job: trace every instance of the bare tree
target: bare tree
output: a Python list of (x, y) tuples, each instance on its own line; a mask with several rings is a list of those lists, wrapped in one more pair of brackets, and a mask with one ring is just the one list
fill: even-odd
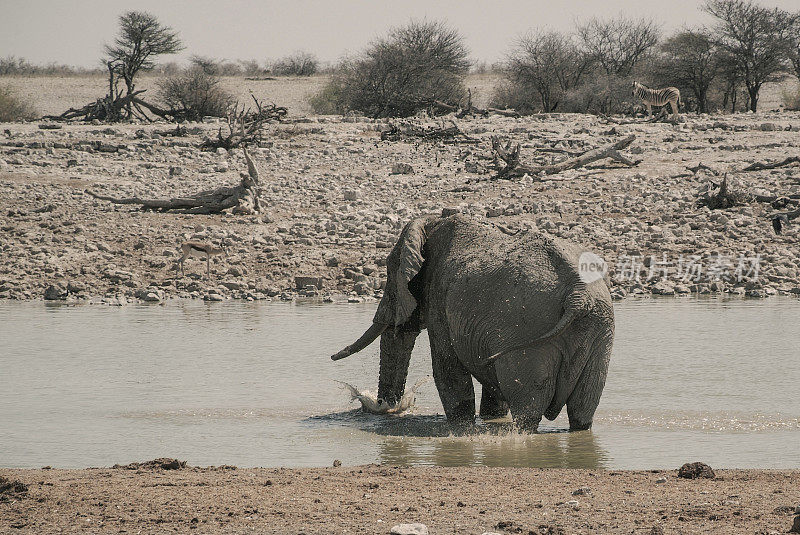
[(620, 18), (608, 20), (592, 19), (585, 23), (577, 25), (577, 32), (587, 53), (596, 60), (608, 75), (630, 76), (638, 60), (656, 45), (659, 39), (659, 28), (653, 20)]
[[(524, 95), (534, 92), (539, 96), (542, 110), (549, 112), (556, 109), (564, 92), (577, 86), (590, 67), (591, 59), (580, 51), (570, 37), (554, 31), (530, 33), (520, 37), (515, 47), (508, 57), (505, 70), (509, 86)], [(512, 104), (515, 109), (524, 108), (521, 102)]]
[(756, 111), (760, 89), (765, 82), (774, 81), (787, 72), (787, 60), (790, 54), (791, 38), (792, 32), (796, 27), (797, 16), (776, 8), (771, 9), (765, 8), (749, 0), (707, 0), (702, 9), (717, 18), (714, 37), (717, 43), (728, 55), (739, 73), (748, 92), (750, 110)]
[(702, 30), (693, 30), (689, 29), (680, 32), (672, 36), (659, 46), (659, 54), (654, 71), (661, 84), (676, 86), (684, 90), (689, 90), (696, 100), (699, 113), (708, 112), (708, 90), (712, 83), (719, 73), (719, 56), (710, 35)]
[[(119, 17), (120, 33), (113, 45), (106, 45), (105, 50), (110, 73), (115, 73), (124, 80), (127, 92), (126, 96), (131, 97), (134, 92), (136, 75), (142, 70), (152, 69), (155, 65), (153, 60), (156, 56), (176, 53), (184, 48), (176, 32), (169, 27), (161, 24), (154, 15), (145, 12), (129, 11)], [(128, 103), (128, 117), (131, 117), (130, 103)], [(110, 83), (113, 95), (113, 79)]]

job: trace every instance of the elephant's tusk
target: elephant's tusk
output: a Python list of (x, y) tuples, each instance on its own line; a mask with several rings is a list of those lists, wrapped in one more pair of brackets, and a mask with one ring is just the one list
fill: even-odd
[(362, 350), (370, 344), (381, 335), (388, 325), (376, 323), (373, 323), (361, 337), (352, 344), (347, 346), (339, 352), (331, 356), (332, 360), (336, 361), (347, 357)]

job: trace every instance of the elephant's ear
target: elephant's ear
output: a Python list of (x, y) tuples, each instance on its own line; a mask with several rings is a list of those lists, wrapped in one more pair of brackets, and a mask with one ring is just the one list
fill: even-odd
[(382, 300), (376, 313), (374, 321), (397, 326), (407, 322), (416, 308), (418, 303), (408, 288), (409, 282), (419, 273), (424, 261), (422, 251), (426, 238), (425, 225), (427, 221), (424, 217), (412, 221), (406, 225), (391, 254), (398, 256), (396, 271), (392, 275), (395, 288), (387, 288), (387, 293)]

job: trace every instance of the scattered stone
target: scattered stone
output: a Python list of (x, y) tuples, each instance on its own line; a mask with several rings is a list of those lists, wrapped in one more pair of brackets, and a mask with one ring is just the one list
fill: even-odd
[(661, 478), (657, 478), (655, 482), (658, 484), (666, 483), (667, 482), (667, 478), (665, 477), (659, 477)]
[(413, 523), (411, 524), (399, 524), (392, 527), (390, 531), (390, 535), (428, 535), (429, 531), (426, 525), (419, 523)]
[(392, 166), (391, 174), (412, 174), (414, 171), (413, 167), (409, 164), (405, 163), (397, 163)]
[(342, 464), (340, 460), (336, 459), (333, 462), (333, 467), (340, 467)]
[(682, 478), (693, 479), (700, 478), (713, 479), (715, 475), (711, 467), (708, 465), (701, 462), (694, 462), (692, 463), (687, 463), (680, 467), (678, 471), (678, 477)]
[(584, 495), (591, 495), (591, 489), (587, 487), (582, 487), (573, 491), (572, 494), (573, 496)]
[(44, 292), (44, 300), (64, 300), (67, 298), (68, 292), (67, 288), (64, 284), (59, 282), (48, 286)]

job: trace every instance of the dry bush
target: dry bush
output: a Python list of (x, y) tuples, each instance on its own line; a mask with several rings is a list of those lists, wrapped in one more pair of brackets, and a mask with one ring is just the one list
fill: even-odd
[(159, 98), (167, 108), (174, 110), (181, 110), (183, 119), (197, 121), (202, 120), (203, 116), (225, 117), (228, 109), (235, 101), (234, 97), (219, 86), (219, 78), (208, 74), (201, 68), (194, 68), (176, 76), (167, 78), (159, 82)]
[(800, 111), (800, 87), (799, 87), (792, 90), (788, 89), (782, 89), (782, 101), (787, 110)]
[(604, 114), (629, 113), (634, 110), (634, 103), (631, 92), (633, 77), (620, 77), (612, 75), (599, 75), (590, 78), (585, 82), (578, 86), (565, 92), (560, 110), (567, 112)]
[(276, 75), (293, 76), (310, 76), (317, 73), (319, 65), (318, 59), (312, 54), (301, 51), (291, 55), (280, 59), (274, 62), (271, 67), (271, 72)]
[(374, 41), (356, 58), (343, 60), (324, 88), (309, 101), (316, 113), (344, 113), (350, 111), (357, 111), (373, 117), (398, 117), (409, 116), (439, 100), (455, 106), (465, 97), (464, 78), (469, 68), (468, 52), (461, 35), (441, 22), (423, 22), (413, 21), (405, 26), (393, 29), (388, 36)]
[(521, 84), (515, 83), (511, 80), (506, 79), (500, 82), (495, 88), (489, 103), (490, 107), (502, 109), (512, 109), (523, 115), (527, 115), (537, 113), (541, 111), (540, 96), (533, 86), (526, 84)]
[(242, 74), (242, 66), (238, 63), (222, 60), (216, 60), (212, 58), (198, 55), (193, 55), (190, 59), (193, 68), (198, 68), (207, 74), (213, 76), (237, 76)]
[(0, 86), (0, 122), (10, 122), (34, 119), (38, 115), (33, 107), (19, 98), (10, 88), (6, 87)]

